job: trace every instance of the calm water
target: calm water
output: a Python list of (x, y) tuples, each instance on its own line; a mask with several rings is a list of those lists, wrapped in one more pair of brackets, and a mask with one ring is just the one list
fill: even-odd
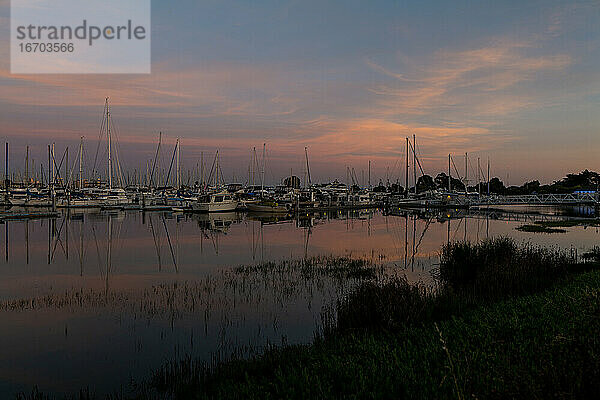
[(429, 282), (441, 245), (450, 240), (476, 240), (495, 235), (508, 235), (524, 241), (582, 251), (600, 243), (599, 228), (572, 227), (564, 234), (535, 234), (516, 231), (521, 222), (506, 214), (465, 216), (459, 214), (417, 214), (386, 216), (376, 210), (315, 215), (288, 221), (234, 213), (213, 216), (130, 212), (77, 212), (55, 220), (10, 221), (0, 226), (0, 360), (0, 397), (5, 398), (19, 391), (28, 391), (35, 385), (45, 392), (61, 394), (87, 387), (100, 394), (126, 388), (130, 381), (145, 379), (168, 360), (180, 358), (187, 354), (209, 360), (259, 349), (266, 344), (310, 342), (319, 324), (322, 307), (333, 304), (356, 284), (325, 277), (305, 277), (293, 271), (275, 273), (235, 274), (231, 268), (269, 261), (327, 255), (367, 258), (400, 273), (406, 273), (411, 280)]

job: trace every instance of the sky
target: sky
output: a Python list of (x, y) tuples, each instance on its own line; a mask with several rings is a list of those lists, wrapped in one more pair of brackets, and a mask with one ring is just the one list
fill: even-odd
[(72, 158), (83, 135), (88, 170), (96, 152), (104, 99), (109, 96), (123, 170), (143, 169), (154, 156), (159, 131), (164, 135), (160, 164), (167, 168), (176, 138), (181, 140), (182, 169), (195, 169), (202, 154), (209, 167), (217, 148), (225, 179), (246, 182), (252, 149), (260, 155), (266, 142), (266, 182), (277, 183), (291, 171), (302, 176), (305, 146), (308, 150), (312, 180), (318, 182), (337, 178), (345, 182), (347, 167), (353, 168), (360, 182), (367, 173), (370, 160), (373, 184), (380, 179), (404, 182), (405, 137), (416, 135), (418, 152), (424, 172), (431, 175), (447, 170), (448, 154), (452, 154), (459, 172), (464, 175), (464, 153), (468, 152), (471, 179), (480, 157), (483, 170), (489, 157), (493, 175), (512, 185), (536, 178), (546, 183), (583, 169), (600, 170), (600, 3), (596, 1), (358, 1), (350, 0), (246, 1), (208, 0), (152, 1), (152, 74), (11, 75), (9, 60), (9, 0), (0, 0), (0, 133), (0, 138), (10, 142), (11, 172), (23, 168), (26, 145), (36, 165), (46, 159), (47, 143), (55, 142), (58, 155), (69, 145)]

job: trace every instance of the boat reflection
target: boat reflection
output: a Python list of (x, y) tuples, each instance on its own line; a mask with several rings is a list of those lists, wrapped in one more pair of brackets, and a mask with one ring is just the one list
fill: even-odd
[(242, 215), (234, 211), (230, 212), (212, 213), (196, 214), (192, 214), (192, 219), (198, 222), (198, 226), (202, 231), (206, 230), (214, 232), (227, 233), (232, 224), (242, 222)]

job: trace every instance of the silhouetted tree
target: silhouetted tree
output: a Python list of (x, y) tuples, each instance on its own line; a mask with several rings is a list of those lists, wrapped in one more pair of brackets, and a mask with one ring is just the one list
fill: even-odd
[(378, 186), (375, 186), (372, 190), (373, 192), (382, 193), (386, 192), (387, 190), (387, 188), (380, 182)]
[(530, 194), (537, 193), (539, 190), (540, 186), (540, 182), (537, 180), (532, 180), (534, 181), (527, 182), (522, 186), (523, 192), (523, 194)]
[(436, 189), (436, 186), (434, 181), (432, 177), (428, 175), (423, 175), (418, 179), (417, 184), (417, 193)]
[[(434, 180), (435, 184), (438, 189), (447, 190), (448, 188), (448, 176), (443, 172), (438, 174)], [(464, 191), (464, 185), (458, 178), (451, 177), (451, 186), (453, 191)]]
[[(505, 194), (506, 192), (506, 188), (504, 184), (499, 178), (495, 177), (491, 179), (490, 180), (489, 184), (490, 188), (490, 193), (495, 194)], [(485, 187), (485, 189), (481, 191), (487, 194), (487, 187)]]
[(390, 186), (390, 190), (391, 192), (396, 194), (400, 193), (404, 193), (404, 188), (400, 185), (397, 183), (395, 183)]

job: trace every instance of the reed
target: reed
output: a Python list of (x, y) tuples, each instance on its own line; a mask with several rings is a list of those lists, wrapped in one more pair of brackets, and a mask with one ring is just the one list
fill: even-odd
[(272, 261), (251, 265), (240, 266), (234, 269), (235, 273), (246, 276), (257, 273), (264, 274), (283, 273), (285, 274), (293, 272), (300, 273), (301, 276), (309, 279), (321, 276), (326, 276), (340, 280), (356, 278), (359, 279), (373, 279), (377, 277), (378, 273), (382, 273), (382, 266), (377, 266), (371, 261), (364, 259), (356, 259), (345, 257), (323, 256), (310, 257), (310, 258), (282, 260), (277, 262)]
[(140, 318), (160, 318), (179, 319), (186, 315), (197, 313), (207, 313), (216, 310), (230, 311), (240, 304), (256, 306), (269, 301), (283, 305), (307, 295), (326, 294), (331, 298), (337, 298), (364, 280), (373, 280), (385, 273), (382, 266), (365, 259), (354, 259), (346, 257), (320, 256), (303, 259), (286, 259), (222, 269), (197, 280), (162, 283), (137, 291), (122, 291), (88, 288), (75, 288), (32, 298), (11, 299), (0, 301), (0, 311), (17, 311), (24, 312), (43, 309), (69, 310), (75, 312), (84, 309), (101, 309), (124, 314), (133, 314)]
[(338, 302), (337, 307), (337, 326), (334, 327), (333, 314), (328, 315), (329, 319), (323, 319), (324, 335), (331, 336), (336, 331), (345, 331), (358, 328), (369, 329), (385, 327), (387, 329), (395, 329), (399, 327), (408, 325), (415, 321), (424, 319), (423, 314), (432, 308), (431, 302), (434, 301), (435, 289), (429, 289), (423, 286), (409, 283), (405, 277), (394, 277), (383, 283), (373, 282), (367, 282), (359, 286), (355, 291)]
[(461, 242), (447, 244), (443, 246), (440, 256), (439, 281), (445, 291), (451, 290), (454, 295), (470, 297), (473, 301), (484, 301), (496, 300), (510, 296), (525, 294), (546, 288), (567, 275), (570, 270), (574, 269), (577, 263), (566, 251), (558, 248), (546, 248), (528, 243), (519, 244), (514, 239), (506, 237), (500, 237), (485, 240), (479, 243)]
[(477, 243), (457, 242), (444, 245), (441, 251), (439, 268), (436, 272), (437, 284), (433, 286), (425, 286), (421, 284), (409, 284), (405, 278), (393, 277), (363, 283), (357, 289), (338, 301), (336, 313), (329, 312), (324, 320), (324, 333), (329, 335), (350, 330), (363, 329), (397, 330), (405, 326), (444, 319), (473, 307), (511, 297), (537, 292), (549, 287), (565, 277), (571, 272), (580, 272), (582, 268), (565, 250), (544, 248), (526, 243), (520, 244), (511, 238), (497, 237)]

